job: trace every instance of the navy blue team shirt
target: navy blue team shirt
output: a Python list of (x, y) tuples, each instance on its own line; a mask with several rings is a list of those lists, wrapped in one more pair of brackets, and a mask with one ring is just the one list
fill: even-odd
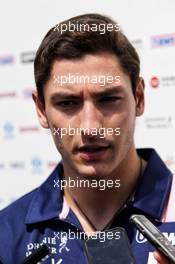
[[(70, 231), (74, 233), (83, 232), (82, 226), (73, 212), (66, 204), (64, 199), (63, 192), (58, 184), (62, 178), (63, 170), (62, 160), (43, 184), (39, 187), (11, 204), (0, 212), (0, 263), (7, 264), (18, 264), (35, 249), (44, 243), (49, 246), (52, 252), (50, 256), (41, 262), (48, 264), (87, 264), (87, 260), (84, 251), (84, 240), (79, 238), (71, 239), (65, 235)], [(147, 166), (142, 176), (139, 180), (134, 197), (115, 218), (110, 228), (118, 226), (124, 227), (127, 232), (137, 264), (151, 264), (155, 263), (152, 253), (154, 249), (150, 243), (129, 223), (129, 218), (131, 214), (138, 213), (146, 215), (173, 244), (175, 244), (175, 214), (174, 210), (175, 186), (172, 174), (157, 154), (155, 150), (151, 149), (138, 149), (137, 151), (140, 156), (148, 162)]]

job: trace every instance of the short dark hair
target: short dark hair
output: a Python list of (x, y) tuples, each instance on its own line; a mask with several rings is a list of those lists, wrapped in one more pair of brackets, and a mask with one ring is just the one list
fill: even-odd
[[(43, 88), (47, 81), (49, 80), (52, 68), (53, 62), (58, 59), (79, 59), (88, 54), (99, 54), (103, 52), (108, 52), (116, 55), (124, 72), (130, 76), (132, 87), (133, 93), (135, 96), (135, 90), (139, 79), (140, 69), (140, 62), (139, 57), (135, 49), (121, 30), (116, 30), (114, 27), (116, 27), (116, 22), (109, 17), (98, 14), (86, 14), (78, 16), (69, 19), (62, 22), (50, 29), (42, 41), (37, 51), (36, 56), (34, 62), (34, 68), (35, 80), (39, 98), (44, 105), (44, 97)], [(60, 28), (63, 24), (68, 26), (69, 23), (76, 25), (84, 24), (90, 26), (103, 24), (107, 27), (108, 23), (113, 25), (113, 29), (112, 31), (106, 30), (103, 35), (99, 30), (95, 31), (89, 30), (67, 30), (63, 32), (55, 29)]]

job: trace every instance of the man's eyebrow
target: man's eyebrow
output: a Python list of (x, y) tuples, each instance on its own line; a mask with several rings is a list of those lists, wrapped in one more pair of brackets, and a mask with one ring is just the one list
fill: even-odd
[(51, 96), (50, 100), (53, 101), (57, 99), (78, 99), (79, 97), (79, 96), (72, 94), (64, 92), (57, 92), (59, 93), (55, 93)]
[[(92, 92), (92, 96), (96, 98), (102, 97), (105, 96), (123, 92), (124, 88), (121, 86), (116, 86), (114, 87), (110, 87), (105, 89), (105, 90), (94, 92)], [(61, 91), (63, 92), (57, 92), (53, 94), (52, 95), (50, 99), (52, 101), (56, 100), (57, 99), (78, 99), (82, 96), (78, 95), (76, 95), (72, 93)]]
[(93, 92), (93, 96), (96, 97), (101, 97), (109, 95), (111, 95), (123, 92), (124, 91), (124, 87), (120, 86), (114, 86), (116, 87), (111, 87), (104, 89), (106, 90), (95, 92)]

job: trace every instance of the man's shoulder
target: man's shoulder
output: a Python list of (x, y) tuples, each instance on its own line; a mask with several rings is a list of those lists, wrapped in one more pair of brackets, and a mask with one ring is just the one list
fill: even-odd
[(55, 178), (56, 180), (57, 175), (57, 171), (60, 167), (59, 163), (57, 167), (53, 170), (43, 183), (38, 187), (29, 192), (18, 199), (0, 211), (0, 223), (2, 223), (2, 221), (10, 219), (10, 222), (15, 216), (15, 222), (17, 218), (21, 221), (21, 220), (24, 222), (25, 217), (32, 206), (32, 208), (33, 208), (37, 206), (38, 204), (43, 203), (45, 204), (48, 199), (49, 201), (49, 192), (50, 194), (53, 186), (54, 186), (53, 182)]
[[(33, 199), (33, 198), (37, 192), (37, 188), (26, 194), (12, 203), (5, 208), (0, 211), (0, 237), (1, 241), (0, 246), (0, 255), (2, 259), (3, 254), (5, 254), (7, 246), (11, 250), (15, 251), (15, 248), (18, 242), (24, 243), (27, 236), (25, 235), (27, 231), (27, 226), (25, 222), (26, 217), (29, 209), (30, 208), (30, 204)], [(15, 246), (12, 245), (14, 244)]]
[(24, 195), (6, 207), (1, 210), (0, 213), (0, 223), (5, 222), (3, 221), (7, 222), (10, 221), (10, 222), (14, 221), (14, 216), (15, 218), (15, 222), (23, 220), (23, 222), (29, 208), (31, 202), (33, 198), (37, 192), (38, 188), (35, 188), (35, 189)]

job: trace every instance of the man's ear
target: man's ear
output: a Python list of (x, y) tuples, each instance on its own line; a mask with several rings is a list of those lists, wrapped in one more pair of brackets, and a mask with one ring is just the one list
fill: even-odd
[(48, 125), (47, 117), (45, 111), (45, 107), (43, 103), (41, 102), (38, 96), (38, 95), (37, 91), (33, 91), (32, 94), (33, 101), (34, 101), (37, 114), (40, 124), (43, 128), (49, 128), (49, 123)]
[(142, 77), (139, 77), (139, 81), (137, 86), (136, 89), (135, 93), (136, 107), (136, 116), (141, 116), (144, 112), (145, 104), (144, 91), (145, 85), (144, 81)]

